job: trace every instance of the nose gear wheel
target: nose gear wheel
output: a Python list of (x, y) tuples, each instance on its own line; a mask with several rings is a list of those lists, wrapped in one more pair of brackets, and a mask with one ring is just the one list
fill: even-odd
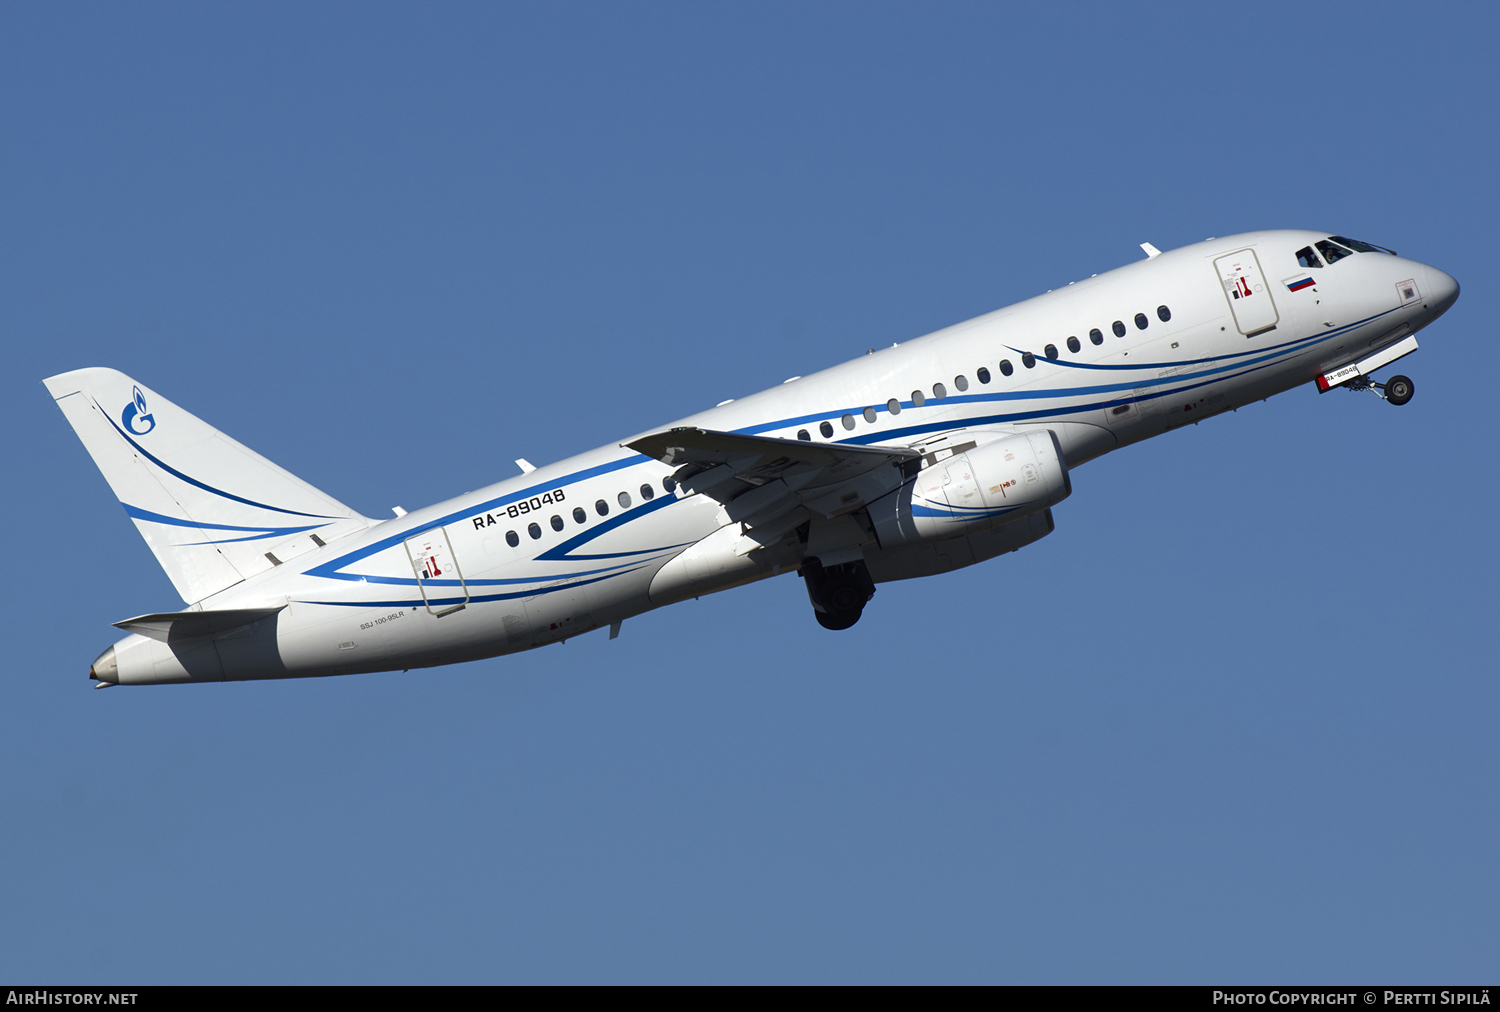
[(1368, 376), (1361, 376), (1346, 384), (1346, 389), (1353, 391), (1370, 391), (1395, 406), (1406, 405), (1414, 395), (1414, 383), (1408, 376), (1398, 374), (1391, 377), (1384, 383), (1373, 382)]

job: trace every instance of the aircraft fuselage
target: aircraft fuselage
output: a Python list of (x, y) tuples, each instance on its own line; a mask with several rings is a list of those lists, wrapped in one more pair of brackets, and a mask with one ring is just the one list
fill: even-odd
[[(1012, 515), (993, 504), (1051, 466), (1066, 473), (1105, 453), (1299, 386), (1405, 340), (1442, 314), (1457, 298), (1457, 282), (1440, 270), (1378, 250), (1298, 262), (1297, 253), (1332, 241), (1326, 232), (1284, 230), (1243, 234), (1172, 250), (640, 434), (315, 545), (197, 603), (202, 612), (237, 611), (248, 621), (230, 629), (140, 626), (96, 662), (92, 676), (108, 684), (330, 675), (427, 666), (521, 651), (611, 626), (658, 606), (808, 567), (849, 572), (862, 566), (874, 583), (940, 573), (1017, 549), (1052, 531), (1050, 508)], [(626, 445), (672, 430), (775, 438), (804, 444), (904, 449), (909, 457), (810, 497), (788, 478), (786, 490), (738, 471), (738, 493), (797, 505), (749, 512), (693, 486), (715, 476)], [(1015, 478), (976, 479), (991, 506), (975, 508), (950, 534), (893, 541), (900, 496), (924, 495), (921, 476), (961, 457), (969, 469), (1016, 467)], [(971, 463), (988, 443), (1031, 434), (1019, 462)], [(955, 501), (966, 474), (951, 465), (942, 477)], [(724, 475), (740, 466), (729, 441)], [(694, 435), (697, 461), (711, 436)]]

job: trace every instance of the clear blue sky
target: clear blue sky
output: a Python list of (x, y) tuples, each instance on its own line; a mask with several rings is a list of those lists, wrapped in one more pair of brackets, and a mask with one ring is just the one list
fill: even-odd
[[(2, 593), (9, 646), (0, 691), (0, 979), (34, 982), (1493, 982), (1500, 968), (1500, 757), (1496, 741), (1496, 224), (1497, 9), (1491, 4), (1148, 5), (7, 4), (0, 11), (0, 421), (15, 570)], [(1162, 248), (1266, 226), (1323, 228), (1387, 245), (1458, 276), (1465, 294), (1403, 368), (1417, 383), (1410, 406), (1307, 387), (1082, 467), (1052, 537), (1016, 555), (944, 577), (883, 587), (852, 632), (822, 631), (795, 576), (691, 603), (521, 656), (407, 674), (91, 692), (85, 670), (124, 617), (181, 605), (39, 381), (90, 364), (125, 370), (304, 478), (373, 516), (438, 500), (513, 474), (513, 457), (548, 462), (1140, 258), (1143, 240)]]

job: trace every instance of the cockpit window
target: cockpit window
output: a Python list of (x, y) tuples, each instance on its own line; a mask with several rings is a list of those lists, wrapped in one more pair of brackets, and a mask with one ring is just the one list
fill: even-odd
[(1324, 266), (1310, 246), (1303, 248), (1296, 253), (1296, 258), (1299, 265), (1305, 268), (1320, 268)]
[(1394, 251), (1368, 243), (1340, 236), (1330, 236), (1332, 240), (1357, 252), (1379, 252), (1396, 255)]
[(1351, 251), (1329, 241), (1320, 241), (1315, 244), (1317, 249), (1330, 266), (1343, 258), (1353, 255)]

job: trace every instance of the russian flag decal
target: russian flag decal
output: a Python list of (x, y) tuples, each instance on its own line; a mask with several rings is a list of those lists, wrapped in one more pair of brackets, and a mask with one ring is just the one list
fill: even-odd
[(1315, 280), (1310, 276), (1301, 279), (1292, 281), (1287, 283), (1288, 291), (1298, 291), (1315, 285)]

